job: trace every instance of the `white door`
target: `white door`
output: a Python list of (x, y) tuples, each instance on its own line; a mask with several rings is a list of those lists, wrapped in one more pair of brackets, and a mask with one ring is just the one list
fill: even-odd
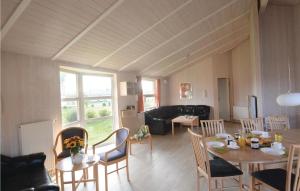
[(227, 78), (218, 78), (218, 93), (219, 117), (221, 119), (223, 119), (227, 121), (230, 121), (230, 101), (229, 79)]

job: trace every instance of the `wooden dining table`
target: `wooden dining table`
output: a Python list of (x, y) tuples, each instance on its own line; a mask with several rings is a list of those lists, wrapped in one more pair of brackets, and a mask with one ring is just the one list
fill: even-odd
[[(283, 145), (287, 150), (287, 154), (282, 155), (278, 156), (268, 154), (263, 152), (259, 149), (253, 149), (249, 146), (240, 147), (240, 149), (232, 150), (234, 149), (226, 149), (226, 151), (220, 152), (220, 150), (208, 147), (208, 151), (214, 155), (227, 161), (240, 163), (240, 164), (244, 165), (253, 164), (276, 163), (281, 162), (286, 162), (288, 158), (288, 150), (290, 145), (293, 144), (300, 144), (300, 129), (290, 129), (286, 130), (276, 130), (272, 132), (269, 132), (270, 136), (274, 138), (275, 133), (279, 133), (282, 134), (283, 139), (282, 141)], [(211, 141), (215, 141), (217, 137), (207, 137), (205, 142)], [(249, 190), (253, 190), (251, 189), (253, 188), (249, 187)], [(252, 186), (251, 185), (250, 183), (249, 186)]]

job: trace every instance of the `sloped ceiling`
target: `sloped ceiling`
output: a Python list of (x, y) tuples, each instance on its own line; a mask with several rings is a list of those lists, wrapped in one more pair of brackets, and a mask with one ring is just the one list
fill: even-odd
[[(249, 36), (249, 14), (250, 0), (127, 0), (27, 0), (28, 5), (9, 29), (6, 35), (1, 37), (2, 50), (50, 58), (54, 60), (60, 60), (72, 62), (119, 71), (128, 71), (135, 72), (148, 76), (167, 76), (179, 70), (185, 66), (205, 57), (231, 48)], [(2, 0), (1, 14), (2, 30), (10, 19), (14, 18), (16, 11), (24, 2), (19, 0)]]

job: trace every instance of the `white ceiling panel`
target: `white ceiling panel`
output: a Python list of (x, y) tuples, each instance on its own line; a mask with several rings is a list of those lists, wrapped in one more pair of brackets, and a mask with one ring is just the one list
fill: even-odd
[[(174, 71), (184, 63), (187, 57), (191, 59), (205, 57), (221, 50), (224, 44), (230, 44), (226, 48), (230, 47), (244, 37), (249, 24), (249, 7), (252, 0), (129, 0), (32, 0), (3, 38), (1, 42), (2, 50), (50, 58), (54, 60), (61, 60), (94, 66), (119, 71), (132, 71), (149, 76), (167, 75), (170, 71)], [(2, 26), (10, 17), (20, 4), (21, 0), (2, 0), (1, 15)]]

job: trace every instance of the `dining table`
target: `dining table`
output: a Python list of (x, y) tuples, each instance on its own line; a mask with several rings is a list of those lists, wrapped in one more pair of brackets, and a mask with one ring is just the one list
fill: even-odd
[[(288, 158), (288, 152), (290, 145), (295, 144), (300, 144), (300, 129), (293, 129), (275, 130), (268, 133), (273, 139), (275, 136), (275, 134), (282, 134), (282, 144), (286, 150), (285, 154), (279, 155), (272, 155), (268, 153), (263, 152), (259, 149), (253, 149), (249, 146), (242, 146), (238, 149), (231, 149), (221, 150), (211, 147), (207, 147), (208, 151), (209, 152), (214, 155), (227, 161), (234, 162), (241, 164), (242, 166), (251, 164), (280, 163), (287, 162)], [(205, 138), (206, 142), (212, 141), (221, 140), (221, 139), (214, 137), (209, 137)], [(244, 184), (249, 190), (253, 190), (250, 182), (249, 185)], [(248, 175), (248, 171), (243, 173)]]

